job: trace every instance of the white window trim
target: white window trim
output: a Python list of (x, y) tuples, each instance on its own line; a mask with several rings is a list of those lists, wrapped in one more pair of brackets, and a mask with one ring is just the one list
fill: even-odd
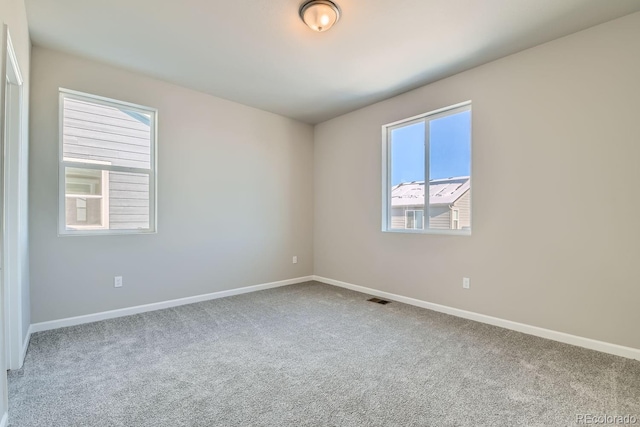
[[(157, 133), (158, 113), (157, 109), (77, 91), (59, 88), (59, 135), (58, 146), (59, 150), (58, 199), (58, 236), (86, 236), (109, 235), (149, 234), (157, 233), (157, 164)], [(65, 158), (63, 154), (63, 142), (64, 102), (65, 98), (87, 101), (97, 104), (118, 108), (124, 107), (131, 111), (150, 115), (150, 130), (151, 134), (150, 161), (151, 169), (147, 169), (109, 165), (104, 162), (81, 159)], [(66, 227), (65, 172), (66, 167), (101, 170), (108, 173), (109, 171), (144, 174), (149, 175), (149, 229), (121, 230), (113, 230), (91, 226), (74, 226), (73, 230)], [(103, 214), (106, 207), (108, 214), (108, 194), (106, 197), (107, 203), (103, 204)], [(105, 186), (108, 192), (108, 181)]]
[[(428, 196), (425, 197), (424, 218), (423, 229), (408, 229), (392, 228), (391, 186), (391, 133), (394, 129), (421, 122), (426, 119), (432, 120), (452, 114), (465, 111), (471, 111), (472, 102), (470, 100), (393, 122), (382, 126), (382, 232), (418, 234), (432, 234), (466, 236), (471, 236), (471, 229), (434, 229), (428, 228), (428, 207), (429, 201)], [(425, 139), (425, 178), (429, 175), (429, 158), (427, 153), (429, 153), (428, 138)], [(429, 180), (425, 179), (425, 196), (429, 191), (428, 184)], [(472, 164), (470, 166), (470, 176), (473, 177)], [(470, 149), (473, 153), (473, 142)], [(471, 134), (473, 135), (471, 122)]]

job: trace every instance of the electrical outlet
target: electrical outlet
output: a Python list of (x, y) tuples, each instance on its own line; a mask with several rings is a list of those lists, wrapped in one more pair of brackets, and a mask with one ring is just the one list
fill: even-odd
[(297, 264), (298, 260), (298, 257), (297, 256), (293, 256), (292, 261), (293, 264)]
[(114, 279), (114, 287), (118, 288), (123, 286), (123, 277), (121, 276), (115, 276)]
[(470, 287), (470, 279), (465, 277), (464, 279), (463, 277), (463, 288), (465, 289), (469, 289)]

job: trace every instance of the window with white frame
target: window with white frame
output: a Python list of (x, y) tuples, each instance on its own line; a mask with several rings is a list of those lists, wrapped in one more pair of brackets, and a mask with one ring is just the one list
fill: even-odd
[(156, 187), (155, 183), (156, 141), (156, 110), (102, 97), (60, 89), (60, 193), (59, 234), (89, 234), (144, 233), (154, 232), (156, 228)]
[(424, 225), (423, 218), (424, 210), (405, 210), (405, 229), (423, 229)]
[(460, 221), (459, 208), (452, 208), (451, 211), (451, 229), (452, 229), (456, 230), (460, 228)]
[(65, 177), (65, 215), (67, 227), (71, 227), (77, 230), (108, 229), (109, 222), (108, 219), (109, 208), (108, 199), (108, 192), (109, 172), (104, 170), (99, 170), (75, 168), (66, 168)]
[(455, 234), (471, 234), (471, 102), (465, 102), (383, 126), (383, 231)]

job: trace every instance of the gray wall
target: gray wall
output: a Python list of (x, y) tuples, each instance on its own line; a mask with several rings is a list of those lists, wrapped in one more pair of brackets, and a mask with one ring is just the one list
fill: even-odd
[[(626, 203), (640, 181), (640, 103), (640, 12), (485, 65), (320, 124), (315, 129), (315, 175), (314, 270), (317, 275), (479, 313), (640, 349), (638, 263), (640, 256), (640, 222), (634, 220), (640, 206)], [(467, 100), (473, 100), (473, 233), (471, 237), (381, 233), (381, 125)], [(601, 222), (601, 209), (619, 208), (618, 221)], [(540, 206), (554, 206), (555, 216), (541, 214)], [(471, 278), (471, 289), (462, 289), (462, 276)], [(352, 221), (344, 221), (344, 212), (357, 212)]]
[[(311, 126), (293, 120), (112, 67), (34, 46), (32, 59), (31, 160), (30, 166), (32, 319), (34, 323), (310, 275), (313, 271), (312, 236), (313, 212), (313, 132)], [(158, 233), (153, 235), (99, 236), (91, 237), (57, 236), (58, 185), (58, 87), (81, 91), (152, 107), (158, 108)], [(118, 274), (124, 277), (124, 288), (114, 289), (112, 278)], [(292, 264), (292, 255), (298, 255), (298, 264)]]

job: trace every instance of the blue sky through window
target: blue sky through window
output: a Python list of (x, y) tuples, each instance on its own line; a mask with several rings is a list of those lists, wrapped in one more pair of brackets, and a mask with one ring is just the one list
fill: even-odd
[[(430, 135), (430, 180), (458, 176), (470, 176), (471, 154), (471, 114), (469, 110), (460, 113), (454, 114), (430, 121), (429, 131)], [(403, 182), (424, 181), (424, 169), (425, 149), (424, 145), (425, 129), (425, 122), (413, 124), (392, 130), (392, 139), (391, 156), (392, 160), (391, 175), (392, 186)]]

